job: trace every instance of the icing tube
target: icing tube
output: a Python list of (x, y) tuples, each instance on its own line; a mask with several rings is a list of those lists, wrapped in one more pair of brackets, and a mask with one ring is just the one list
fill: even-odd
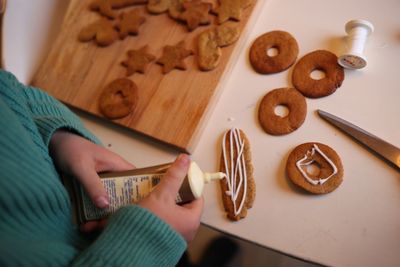
[[(137, 202), (146, 196), (155, 188), (171, 165), (171, 163), (127, 171), (100, 174), (101, 181), (109, 196), (110, 204), (108, 208), (104, 209), (100, 209), (95, 206), (81, 185), (73, 179), (74, 183), (69, 191), (72, 193), (75, 212), (79, 223), (83, 223), (88, 221), (101, 219), (113, 213), (121, 207), (127, 205)], [(225, 174), (221, 172), (213, 173), (203, 173), (197, 164), (192, 161), (187, 174), (176, 197), (176, 203), (181, 204), (187, 203), (201, 197), (204, 189), (204, 185), (213, 180), (218, 180), (224, 178)]]

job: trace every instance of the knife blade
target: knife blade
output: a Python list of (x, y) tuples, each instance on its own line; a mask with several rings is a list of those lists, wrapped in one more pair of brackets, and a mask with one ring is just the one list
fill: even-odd
[(373, 151), (399, 170), (400, 170), (400, 149), (393, 145), (366, 131), (355, 125), (347, 121), (329, 113), (321, 110), (317, 110), (318, 115), (325, 120), (335, 126), (339, 129), (352, 137), (365, 146)]

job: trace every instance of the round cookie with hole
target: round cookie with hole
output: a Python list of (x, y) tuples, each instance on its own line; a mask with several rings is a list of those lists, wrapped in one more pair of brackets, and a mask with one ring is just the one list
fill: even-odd
[(336, 55), (326, 50), (316, 50), (304, 56), (298, 61), (293, 70), (292, 78), (292, 82), (295, 88), (305, 96), (311, 98), (320, 98), (334, 93), (341, 85), (344, 79), (344, 69), (337, 62), (338, 59)]
[(266, 94), (261, 101), (258, 112), (258, 117), (260, 124), (265, 132), (272, 135), (284, 135), (293, 132), (301, 126), (305, 120), (307, 111), (307, 106), (306, 101), (303, 95), (293, 88), (279, 88), (271, 91)]
[(289, 68), (295, 61), (299, 52), (298, 44), (294, 37), (288, 32), (276, 30), (274, 31), (268, 32), (258, 37), (253, 43), (250, 49), (249, 56), (250, 63), (255, 71), (262, 74), (269, 74), (281, 72)]
[(290, 152), (286, 164), (286, 172), (289, 178), (294, 184), (307, 191), (314, 194), (323, 194), (331, 192), (337, 188), (342, 183), (344, 171), (340, 157), (332, 148), (324, 144), (315, 142), (300, 144)]

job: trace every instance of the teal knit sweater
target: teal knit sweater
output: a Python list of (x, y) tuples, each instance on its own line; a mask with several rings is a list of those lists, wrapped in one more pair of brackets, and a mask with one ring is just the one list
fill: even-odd
[(77, 117), (61, 103), (40, 90), (22, 85), (10, 73), (0, 70), (0, 266), (148, 266), (174, 266), (186, 248), (186, 243), (182, 237), (168, 225), (146, 209), (132, 205), (122, 208), (110, 218), (107, 226), (96, 239), (90, 239), (79, 231), (77, 227), (71, 223), (71, 205), (69, 196), (61, 181), (50, 156), (48, 147), (51, 136), (59, 128), (68, 129), (93, 141), (98, 142), (83, 126)]

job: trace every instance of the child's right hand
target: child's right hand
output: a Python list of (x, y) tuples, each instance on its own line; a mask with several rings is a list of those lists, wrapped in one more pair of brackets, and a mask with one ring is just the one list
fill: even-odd
[(189, 168), (190, 160), (189, 156), (185, 154), (181, 154), (176, 160), (161, 180), (159, 184), (148, 196), (141, 200), (138, 204), (152, 212), (167, 223), (174, 229), (183, 236), (188, 243), (193, 240), (200, 224), (200, 220), (203, 209), (204, 200), (201, 198), (184, 205), (177, 205), (175, 201), (176, 197)]

